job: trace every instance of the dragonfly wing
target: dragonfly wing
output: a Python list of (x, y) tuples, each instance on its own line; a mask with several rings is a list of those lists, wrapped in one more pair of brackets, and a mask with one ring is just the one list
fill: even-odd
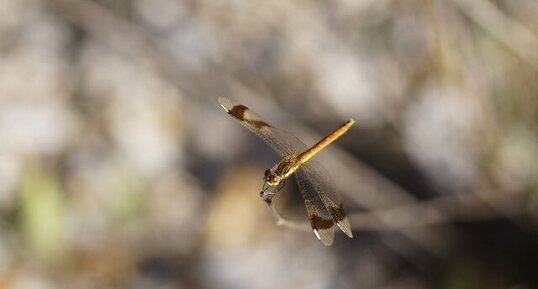
[(313, 230), (317, 237), (324, 245), (329, 246), (332, 244), (334, 237), (334, 218), (326, 208), (320, 197), (316, 192), (316, 189), (310, 181), (305, 171), (300, 169), (294, 173), (299, 189), (304, 200), (307, 211), (307, 214)]
[(313, 160), (310, 160), (302, 165), (298, 170), (308, 181), (312, 183), (312, 186), (319, 196), (324, 206), (330, 213), (339, 227), (348, 237), (352, 238), (353, 236), (350, 225), (339, 196), (331, 185), (332, 182), (329, 180), (329, 176), (326, 170), (320, 164)]
[(237, 103), (230, 99), (223, 97), (219, 97), (218, 101), (222, 108), (231, 116), (252, 132), (259, 136), (263, 140), (274, 150), (281, 156), (286, 156), (292, 153), (300, 152), (305, 150), (308, 148), (299, 139), (290, 133), (284, 130), (278, 129), (270, 125), (261, 118), (257, 113), (245, 106)]

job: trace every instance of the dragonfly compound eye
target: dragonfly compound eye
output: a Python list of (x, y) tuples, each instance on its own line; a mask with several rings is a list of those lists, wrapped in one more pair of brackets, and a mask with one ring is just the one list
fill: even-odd
[(264, 181), (269, 182), (271, 177), (271, 173), (270, 169), (267, 169), (264, 174)]
[(279, 181), (277, 177), (271, 170), (272, 169), (268, 169), (267, 171), (266, 169), (264, 176), (264, 180), (267, 184), (271, 186), (275, 186), (278, 185)]

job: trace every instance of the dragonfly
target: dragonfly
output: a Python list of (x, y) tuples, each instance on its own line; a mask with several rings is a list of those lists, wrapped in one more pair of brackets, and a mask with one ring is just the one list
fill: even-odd
[(331, 183), (328, 178), (328, 173), (318, 162), (310, 159), (320, 151), (345, 133), (356, 122), (351, 118), (310, 148), (290, 132), (273, 127), (261, 118), (257, 113), (245, 106), (225, 97), (219, 97), (218, 101), (221, 107), (232, 117), (268, 144), (282, 159), (271, 168), (266, 170), (263, 177), (264, 183), (260, 196), (269, 206), (274, 216), (279, 220), (284, 220), (278, 213), (272, 203), (272, 199), (283, 187), (286, 179), (293, 174), (305, 204), (310, 225), (315, 235), (326, 246), (333, 244), (335, 223), (349, 238), (353, 237), (349, 222), (339, 196), (337, 192), (331, 189)]

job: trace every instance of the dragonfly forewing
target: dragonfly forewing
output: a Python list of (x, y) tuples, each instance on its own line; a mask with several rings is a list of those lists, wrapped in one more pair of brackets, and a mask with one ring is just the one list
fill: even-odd
[(224, 110), (241, 124), (257, 135), (263, 140), (275, 151), (281, 156), (286, 156), (290, 154), (305, 151), (307, 148), (305, 144), (292, 134), (284, 130), (275, 128), (262, 119), (257, 113), (245, 106), (237, 103), (230, 99), (223, 97), (219, 97), (218, 102)]

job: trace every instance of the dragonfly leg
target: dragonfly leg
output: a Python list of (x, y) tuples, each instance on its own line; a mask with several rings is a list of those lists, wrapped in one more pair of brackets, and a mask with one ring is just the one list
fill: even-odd
[(285, 184), (285, 181), (281, 181), (279, 185), (275, 187), (271, 187), (267, 186), (264, 184), (262, 191), (260, 192), (260, 196), (266, 203), (270, 204), (272, 200), (272, 199), (277, 193), (281, 191)]
[(285, 185), (286, 181), (284, 180), (283, 182), (282, 180), (275, 191), (275, 194), (279, 192), (280, 192), (280, 191)]

